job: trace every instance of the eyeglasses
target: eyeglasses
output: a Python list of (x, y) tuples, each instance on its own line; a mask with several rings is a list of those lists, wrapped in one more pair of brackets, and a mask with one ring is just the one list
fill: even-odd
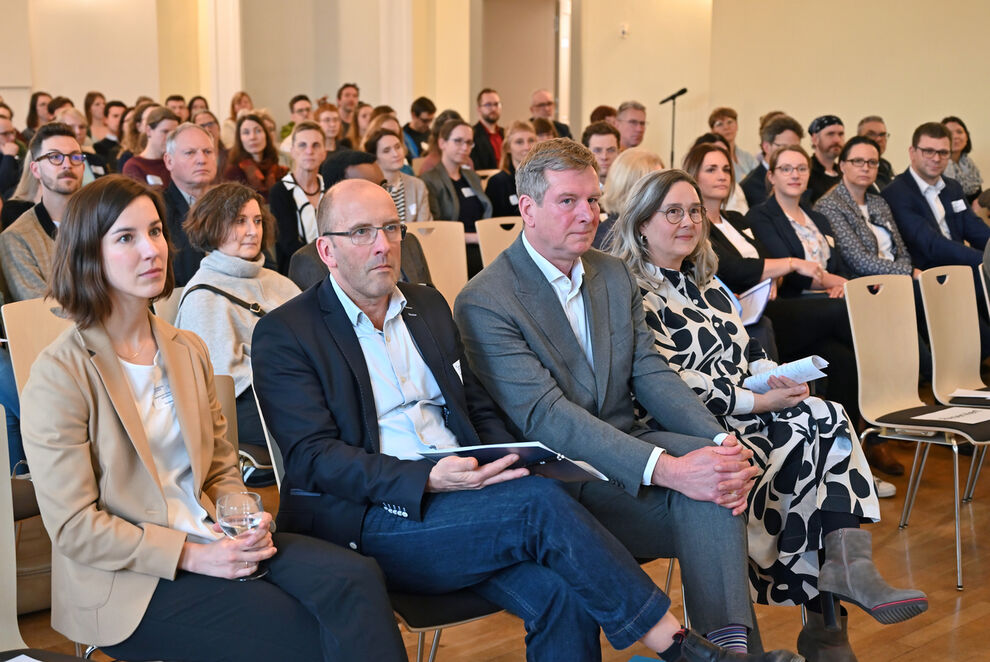
[(879, 165), (879, 160), (875, 159), (852, 158), (845, 161), (855, 166), (853, 167), (861, 168), (865, 166), (871, 169), (876, 169)]
[(533, 103), (533, 107), (538, 108), (551, 108), (555, 105), (553, 101), (544, 101), (546, 102), (542, 102), (534, 104)]
[(0, 137), (3, 137), (7, 139), (13, 139), (16, 135), (16, 131), (12, 129), (8, 131), (0, 131)]
[(647, 127), (647, 121), (643, 121), (631, 119), (623, 119), (621, 120), (617, 120), (622, 122), (633, 126), (640, 127)]
[(214, 121), (211, 121), (200, 124), (197, 125), (202, 128), (207, 129), (214, 128), (218, 126), (218, 123)]
[(889, 138), (891, 134), (888, 132), (881, 132), (867, 131), (864, 136), (874, 140), (883, 139)]
[(389, 241), (394, 243), (402, 240), (406, 236), (407, 226), (401, 223), (389, 223), (382, 226), (374, 226), (368, 225), (355, 227), (348, 231), (336, 232), (323, 232), (321, 236), (345, 236), (349, 237), (352, 243), (357, 246), (363, 246), (373, 244), (377, 236), (378, 231), (381, 230)]
[(696, 224), (701, 223), (705, 215), (705, 209), (702, 205), (692, 206), (687, 212), (683, 207), (671, 207), (665, 210), (660, 210), (668, 222), (675, 225), (681, 223), (687, 214), (691, 221)]
[(69, 154), (65, 154), (57, 151), (52, 151), (35, 158), (33, 162), (38, 162), (47, 159), (49, 163), (55, 166), (59, 166), (64, 162), (65, 158), (69, 158), (71, 165), (75, 166), (84, 164), (86, 160), (85, 155), (80, 152), (74, 152)]
[(725, 126), (733, 125), (737, 124), (737, 120), (730, 118), (726, 118), (724, 119), (720, 119), (715, 121), (712, 128), (721, 128)]
[(498, 108), (502, 106), (501, 102), (488, 102), (480, 105), (481, 108)]
[(453, 138), (448, 141), (459, 147), (462, 146), (466, 146), (470, 148), (474, 146), (475, 142), (471, 139)]
[(778, 171), (785, 175), (789, 175), (796, 171), (797, 173), (801, 174), (805, 174), (809, 172), (810, 168), (806, 165), (793, 166), (789, 165), (781, 165), (774, 168), (774, 171)]
[(915, 147), (915, 149), (921, 153), (926, 159), (933, 159), (937, 157), (940, 159), (947, 159), (951, 154), (950, 150), (937, 150), (929, 148), (921, 148)]

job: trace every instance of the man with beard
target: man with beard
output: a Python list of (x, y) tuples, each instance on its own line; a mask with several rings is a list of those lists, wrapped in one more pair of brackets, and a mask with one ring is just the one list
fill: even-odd
[(116, 164), (116, 155), (120, 148), (120, 141), (123, 133), (121, 125), (122, 119), (127, 107), (122, 101), (113, 100), (106, 103), (104, 110), (104, 123), (108, 130), (106, 137), (94, 143), (93, 147), (96, 153), (102, 157), (107, 164)]
[(837, 160), (844, 144), (844, 125), (839, 117), (832, 115), (824, 115), (815, 119), (810, 125), (808, 130), (814, 151), (813, 153), (810, 177), (804, 201), (810, 206), (842, 179), (837, 164)]
[(86, 159), (72, 129), (63, 123), (54, 122), (40, 126), (29, 144), (30, 171), (41, 185), (41, 200), (25, 212), (0, 235), (0, 266), (11, 296), (8, 302), (44, 297), (47, 290), (54, 251), (54, 242), (58, 225), (63, 218), (69, 198), (80, 188)]
[(476, 170), (498, 169), (501, 159), (504, 136), (504, 129), (498, 126), (502, 106), (498, 93), (490, 88), (485, 88), (478, 94), (477, 99), (479, 122), (474, 125), (474, 146), (470, 155)]

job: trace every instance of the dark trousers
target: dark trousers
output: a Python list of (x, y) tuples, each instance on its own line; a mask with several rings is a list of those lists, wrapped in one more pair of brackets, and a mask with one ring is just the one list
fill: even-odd
[(273, 536), (278, 553), (266, 563), (270, 574), (259, 580), (241, 582), (180, 571), (174, 580), (160, 580), (137, 630), (126, 641), (102, 649), (106, 654), (131, 662), (143, 660), (261, 662), (276, 660), (310, 661), (377, 660), (407, 660), (404, 646), (395, 622), (380, 569), (373, 560), (327, 542), (291, 533), (278, 533)]

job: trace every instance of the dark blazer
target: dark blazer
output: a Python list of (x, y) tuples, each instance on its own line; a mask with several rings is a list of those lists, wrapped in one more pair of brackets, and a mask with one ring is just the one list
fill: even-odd
[[(422, 174), (421, 179), (426, 185), (429, 192), (430, 208), (434, 220), (449, 220), (456, 221), (460, 219), (460, 204), (454, 184), (441, 161), (429, 171)], [(490, 218), (492, 214), (492, 204), (484, 191), (479, 177), (476, 172), (470, 169), (461, 168), (462, 182), (467, 183), (481, 202), (484, 209), (482, 218)]]
[(765, 201), (767, 197), (767, 187), (766, 182), (767, 168), (761, 161), (757, 166), (746, 175), (739, 184), (743, 191), (749, 208), (755, 207)]
[(22, 169), (22, 161), (15, 156), (0, 154), (0, 198), (7, 200), (13, 193), (19, 181)]
[[(791, 257), (805, 259), (804, 248), (791, 226), (790, 222), (774, 196), (770, 196), (764, 203), (750, 209), (745, 218), (752, 228), (755, 235), (763, 244), (767, 251), (766, 257), (783, 258)], [(825, 268), (830, 272), (837, 275), (846, 276), (846, 268), (834, 239), (829, 221), (824, 215), (809, 208), (802, 204), (801, 208), (812, 220), (828, 241), (830, 248), (830, 257)], [(811, 287), (812, 279), (795, 272), (784, 277), (778, 290), (780, 296), (797, 296)]]
[[(476, 169), (482, 170), (495, 169), (499, 168), (499, 164), (489, 138), (488, 133), (480, 120), (473, 127), (473, 135), (474, 145), (471, 152), (471, 158)], [(504, 138), (504, 128), (500, 127), (496, 127), (499, 134)]]
[[(278, 521), (290, 531), (315, 535), (360, 551), (360, 533), (366, 511), (381, 505), (418, 521), (422, 519), (422, 501), (432, 464), (427, 461), (402, 460), (381, 453), (378, 420), (371, 381), (359, 341), (328, 278), (261, 318), (255, 329), (252, 342), (254, 386), (267, 424), (283, 455), (285, 468)], [(430, 288), (400, 283), (398, 287), (408, 301), (402, 315), (420, 354), (436, 379), (444, 398), (446, 425), (462, 445), (514, 442), (497, 415), (494, 405), (469, 370), (447, 304), (440, 293)]]
[[(305, 245), (293, 254), (288, 266), (288, 276), (301, 290), (305, 290), (325, 279), (328, 273), (327, 266), (320, 260), (314, 241)], [(425, 255), (419, 242), (413, 233), (408, 233), (401, 243), (401, 275), (404, 282), (416, 283), (434, 287), (430, 274)]]
[(170, 241), (175, 249), (173, 260), (173, 266), (176, 286), (184, 286), (199, 268), (200, 261), (205, 257), (205, 253), (192, 247), (185, 232), (182, 227), (190, 208), (184, 197), (173, 181), (164, 191), (164, 198), (166, 206), (166, 221), (168, 228)]
[[(556, 120), (551, 120), (557, 132), (558, 137), (574, 139), (573, 138), (569, 125), (563, 123)], [(532, 124), (535, 118), (529, 118), (529, 123)]]
[(727, 210), (722, 212), (724, 219), (738, 231), (743, 234), (761, 256), (757, 258), (743, 257), (732, 243), (713, 225), (709, 237), (713, 248), (718, 258), (717, 276), (735, 293), (744, 292), (761, 281), (767, 249), (755, 235), (749, 223), (743, 215), (736, 211)]
[(990, 229), (970, 208), (960, 184), (951, 178), (943, 178), (945, 185), (939, 196), (946, 213), (946, 223), (950, 232), (951, 240), (944, 237), (928, 203), (909, 170), (905, 170), (892, 181), (881, 193), (890, 207), (897, 225), (911, 255), (915, 267), (923, 270), (937, 266), (960, 264), (975, 266), (981, 264), (983, 257), (983, 250), (990, 236)]
[(501, 170), (487, 180), (486, 193), (493, 206), (492, 217), (513, 216), (519, 216), (518, 200), (514, 174)]

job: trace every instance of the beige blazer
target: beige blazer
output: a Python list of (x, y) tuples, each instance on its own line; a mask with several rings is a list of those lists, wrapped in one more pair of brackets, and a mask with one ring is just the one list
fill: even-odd
[[(75, 641), (105, 646), (119, 643), (132, 634), (140, 622), (159, 579), (174, 579), (186, 535), (168, 527), (167, 507), (150, 448), (125, 375), (102, 324), (83, 330), (73, 326), (42, 352), (33, 367), (22, 397), (22, 433), (44, 523), (53, 543), (52, 574), (52, 627)], [(236, 464), (236, 451), (226, 439), (226, 426), (214, 388), (212, 369), (204, 343), (191, 332), (181, 331), (148, 314), (172, 390), (177, 415), (191, 461), (199, 502), (214, 517), (217, 495), (244, 489)]]

